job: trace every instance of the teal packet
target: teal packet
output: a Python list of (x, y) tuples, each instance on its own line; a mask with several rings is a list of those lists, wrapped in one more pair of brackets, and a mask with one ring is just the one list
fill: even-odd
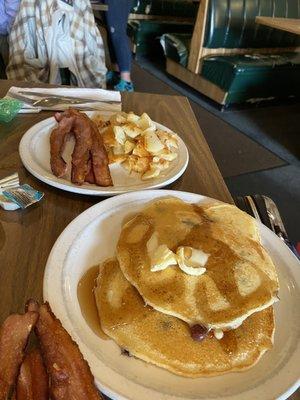
[(6, 123), (11, 121), (18, 113), (22, 107), (24, 103), (20, 101), (15, 99), (10, 99), (2, 98), (4, 99), (0, 99), (0, 123), (2, 122)]
[(6, 199), (15, 203), (21, 208), (24, 209), (33, 204), (39, 201), (43, 198), (44, 194), (43, 192), (40, 192), (34, 189), (29, 185), (25, 184), (14, 188), (8, 189), (2, 192), (3, 195)]

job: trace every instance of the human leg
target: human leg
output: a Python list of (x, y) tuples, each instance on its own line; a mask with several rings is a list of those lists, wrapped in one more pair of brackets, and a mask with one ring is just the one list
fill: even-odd
[(105, 0), (109, 7), (106, 14), (106, 18), (109, 40), (109, 46), (110, 54), (112, 54), (112, 62), (116, 64), (120, 73), (121, 79), (127, 82), (131, 82), (130, 69), (131, 71), (131, 52), (127, 35), (127, 25), (128, 17), (132, 4), (132, 0)]

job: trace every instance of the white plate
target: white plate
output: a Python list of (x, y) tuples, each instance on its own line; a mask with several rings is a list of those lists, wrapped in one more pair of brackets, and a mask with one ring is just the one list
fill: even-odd
[(280, 283), (280, 302), (275, 305), (276, 323), (275, 344), (273, 349), (265, 354), (256, 366), (245, 372), (229, 374), (217, 377), (192, 379), (180, 377), (137, 359), (121, 356), (119, 347), (112, 341), (103, 341), (89, 328), (81, 314), (77, 296), (77, 283), (86, 270), (107, 258), (113, 256), (120, 231), (121, 222), (125, 216), (142, 208), (144, 204), (155, 198), (166, 196), (175, 196), (191, 203), (201, 203), (209, 199), (192, 193), (162, 190), (154, 190), (129, 193), (106, 200), (88, 209), (71, 222), (57, 240), (48, 259), (44, 279), (44, 298), (49, 301), (54, 312), (78, 344), (82, 352), (89, 363), (98, 385), (103, 392), (114, 399), (147, 400), (227, 399), (234, 400), (263, 400), (286, 399), (300, 384), (300, 287), (300, 266), (298, 260), (274, 233), (261, 224), (259, 226), (264, 246), (267, 248), (276, 265)]
[[(71, 156), (74, 145), (74, 139), (68, 140), (64, 154), (64, 158), (70, 168), (66, 178), (59, 178), (52, 174), (50, 163), (50, 145), (49, 140), (50, 134), (56, 123), (54, 116), (40, 122), (29, 129), (22, 137), (19, 147), (19, 153), (23, 164), (30, 173), (40, 180), (54, 187), (75, 193), (100, 196), (109, 196), (132, 191), (159, 188), (170, 184), (179, 178), (184, 172), (188, 164), (189, 157), (187, 148), (182, 139), (178, 135), (179, 144), (178, 153), (178, 157), (170, 163), (170, 167), (164, 171), (156, 178), (143, 181), (137, 173), (130, 174), (119, 164), (110, 165), (110, 172), (115, 186), (109, 187), (100, 187), (96, 185), (87, 183), (80, 186), (73, 184), (70, 179), (70, 170)], [(170, 130), (161, 124), (155, 123), (159, 129)], [(94, 112), (87, 112), (87, 115), (92, 116)]]

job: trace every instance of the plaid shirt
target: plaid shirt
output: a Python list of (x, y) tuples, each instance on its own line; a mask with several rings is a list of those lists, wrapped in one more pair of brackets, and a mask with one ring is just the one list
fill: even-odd
[[(105, 76), (106, 72), (104, 47), (101, 35), (95, 23), (93, 12), (89, 0), (42, 0), (22, 0), (20, 9), (17, 15), (9, 37), (10, 55), (10, 60), (6, 71), (8, 79), (60, 84), (57, 73), (59, 69), (69, 67), (68, 65), (60, 65), (60, 58), (57, 53), (60, 44), (49, 40), (49, 33), (51, 29), (56, 11), (61, 12), (65, 17), (58, 22), (64, 31), (63, 39), (66, 35), (71, 40), (71, 44), (67, 49), (69, 53), (61, 52), (62, 58), (73, 60), (73, 67), (69, 68), (75, 76), (78, 87), (105, 87)], [(69, 26), (64, 26), (67, 20), (71, 22)]]

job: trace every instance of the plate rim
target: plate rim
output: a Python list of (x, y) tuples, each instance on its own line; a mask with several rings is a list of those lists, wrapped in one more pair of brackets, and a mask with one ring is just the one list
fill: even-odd
[[(220, 201), (209, 197), (194, 193), (181, 191), (165, 190), (144, 190), (142, 191), (130, 192), (106, 199), (90, 207), (81, 213), (66, 226), (55, 242), (48, 257), (44, 274), (43, 285), (43, 294), (45, 299), (49, 301), (52, 307), (49, 292), (48, 282), (50, 270), (53, 259), (65, 235), (72, 231), (74, 227), (77, 228), (76, 238), (82, 230), (76, 227), (84, 224), (83, 229), (92, 222), (87, 219), (96, 218), (100, 213), (102, 208), (106, 208), (107, 204), (111, 208), (120, 203), (124, 199), (132, 197), (134, 198), (144, 194), (150, 202), (153, 194), (155, 198), (168, 196), (183, 197), (190, 197), (194, 198), (186, 201), (196, 202), (211, 201), (220, 202)], [(168, 400), (175, 399), (186, 399), (186, 397), (180, 397), (170, 394), (162, 393), (150, 388), (142, 386), (117, 372), (113, 371), (117, 376), (121, 377), (139, 387), (142, 391), (157, 397)], [(124, 400), (131, 400), (131, 397), (124, 397), (122, 393), (118, 393), (112, 386), (100, 381), (97, 383), (102, 392), (112, 398), (116, 398)], [(271, 230), (262, 224), (257, 223), (263, 236), (265, 231), (268, 232), (282, 245), (286, 253), (290, 255), (294, 261), (298, 261), (294, 254), (280, 240)], [(300, 378), (299, 378), (283, 392), (277, 395), (277, 400), (284, 400), (297, 390), (300, 385)], [(67, 316), (68, 320), (65, 325), (72, 326), (72, 322), (69, 316)], [(80, 338), (79, 338), (79, 346), (87, 347)], [(292, 271), (292, 268), (286, 263), (285, 267)], [(243, 393), (250, 393), (252, 389), (250, 389)], [(72, 334), (75, 328), (73, 326), (70, 333)], [(236, 399), (236, 395), (229, 397)], [(65, 314), (69, 312), (64, 308)], [(104, 363), (100, 362), (107, 368)], [(61, 290), (63, 284), (61, 282)], [(222, 400), (222, 397), (217, 398)], [(66, 255), (69, 254), (67, 250)], [(112, 202), (117, 204), (111, 204)]]
[[(36, 135), (42, 134), (38, 131), (42, 128), (45, 128), (55, 120), (54, 116), (52, 116), (36, 123), (27, 130), (23, 135), (20, 141), (18, 151), (23, 165), (34, 177), (50, 186), (72, 193), (84, 195), (96, 196), (100, 197), (113, 196), (130, 192), (146, 190), (157, 189), (171, 184), (181, 177), (185, 172), (188, 166), (190, 158), (188, 148), (181, 136), (164, 125), (154, 121), (158, 128), (173, 132), (178, 137), (179, 143), (180, 155), (182, 158), (182, 163), (177, 167), (177, 171), (166, 179), (161, 179), (156, 184), (156, 180), (142, 181), (140, 182), (145, 182), (145, 186), (138, 188), (133, 186), (127, 189), (108, 189), (105, 187), (94, 185), (90, 189), (73, 184), (66, 184), (60, 179), (49, 173), (43, 175), (41, 171), (42, 169), (34, 159), (30, 151), (30, 144)], [(91, 111), (86, 114), (91, 115), (96, 112), (91, 112)]]

